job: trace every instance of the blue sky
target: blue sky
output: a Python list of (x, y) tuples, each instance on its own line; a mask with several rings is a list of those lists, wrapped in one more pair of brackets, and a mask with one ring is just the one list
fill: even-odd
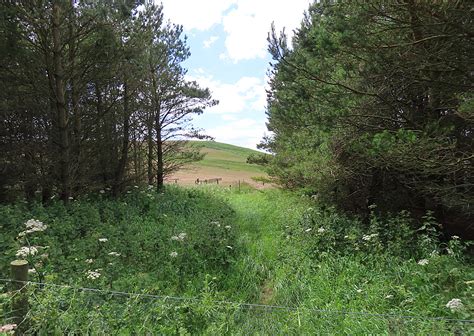
[(207, 134), (212, 136), (218, 141), (255, 149), (257, 144), (267, 132), (265, 124), (266, 120), (265, 114), (267, 73), (270, 57), (267, 52), (266, 37), (273, 21), (279, 31), (284, 27), (288, 33), (298, 27), (311, 0), (161, 0), (156, 0), (163, 3), (165, 18), (174, 23), (183, 25), (191, 51), (191, 57), (183, 64), (188, 70), (188, 79), (197, 81), (203, 87), (209, 87), (215, 99), (219, 100), (219, 105), (206, 110), (203, 115), (194, 118), (194, 125), (205, 129)]

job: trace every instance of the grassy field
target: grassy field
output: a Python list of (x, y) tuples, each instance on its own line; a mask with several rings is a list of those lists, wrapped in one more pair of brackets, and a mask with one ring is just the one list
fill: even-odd
[(197, 178), (201, 180), (216, 178), (222, 178), (222, 185), (231, 185), (235, 184), (239, 181), (248, 183), (258, 188), (264, 187), (263, 185), (252, 180), (252, 177), (261, 176), (267, 176), (260, 165), (250, 164), (246, 162), (248, 156), (259, 152), (251, 149), (212, 141), (191, 141), (190, 145), (199, 148), (205, 155), (203, 160), (192, 164), (185, 167), (171, 176), (168, 180), (170, 182), (174, 179), (178, 179), (178, 184), (185, 185), (194, 185)]
[[(425, 233), (415, 233), (410, 227), (410, 219), (404, 214), (382, 219), (373, 215), (368, 225), (319, 205), (309, 198), (277, 189), (257, 190), (247, 187), (240, 190), (207, 186), (196, 188), (181, 188), (169, 186), (161, 193), (134, 187), (118, 201), (105, 194), (90, 195), (67, 206), (57, 202), (46, 208), (38, 204), (31, 206), (23, 203), (1, 206), (0, 245), (4, 252), (0, 257), (0, 275), (8, 278), (8, 265), (22, 247), (35, 247), (38, 251), (27, 257), (36, 270), (29, 276), (34, 281), (71, 285), (75, 288), (31, 286), (29, 318), (25, 327), (30, 334), (48, 335), (85, 334), (242, 335), (407, 335), (472, 335), (474, 324), (430, 318), (437, 317), (464, 320), (473, 318), (472, 291), (473, 267), (463, 256), (463, 243), (455, 237), (442, 243), (432, 229), (434, 224), (429, 216), (425, 220)], [(15, 298), (6, 284), (0, 284), (0, 326), (9, 322), (11, 304)], [(42, 230), (23, 234), (26, 221), (33, 217), (48, 226)], [(154, 297), (112, 294), (110, 290), (131, 293), (143, 293)], [(451, 309), (445, 305), (457, 298), (463, 304)], [(98, 288), (102, 291), (86, 292), (76, 287)]]

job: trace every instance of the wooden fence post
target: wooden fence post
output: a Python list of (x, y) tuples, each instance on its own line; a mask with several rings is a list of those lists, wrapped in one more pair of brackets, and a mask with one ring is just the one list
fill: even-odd
[(21, 335), (25, 327), (24, 321), (28, 312), (29, 308), (28, 298), (27, 293), (27, 288), (28, 274), (29, 266), (27, 260), (15, 260), (10, 263), (11, 268), (11, 272), (12, 286), (13, 290), (18, 291), (12, 301), (12, 305), (13, 317), (14, 323), (18, 325), (16, 332), (17, 335)]

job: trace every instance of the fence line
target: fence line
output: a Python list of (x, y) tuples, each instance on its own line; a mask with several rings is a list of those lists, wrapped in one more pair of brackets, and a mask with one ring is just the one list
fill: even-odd
[[(248, 308), (263, 308), (269, 310), (280, 310), (295, 311), (306, 310), (318, 313), (341, 315), (345, 315), (359, 317), (390, 318), (397, 319), (418, 320), (439, 321), (465, 323), (474, 323), (474, 320), (462, 319), (456, 319), (441, 317), (433, 317), (409, 315), (400, 315), (385, 313), (376, 313), (349, 311), (337, 311), (306, 307), (301, 308), (278, 305), (269, 305), (253, 303), (242, 303), (229, 301), (215, 300), (210, 300), (211, 303), (222, 305), (230, 305)], [(200, 301), (200, 299), (195, 297), (185, 297), (136, 293), (131, 293), (127, 292), (83, 287), (76, 287), (68, 285), (45, 283), (29, 281), (24, 281), (0, 278), (0, 282), (23, 283), (27, 286), (28, 284), (32, 284), (45, 287), (61, 288), (93, 293), (100, 293), (121, 296), (134, 297), (138, 298), (141, 297), (151, 299), (182, 301)]]

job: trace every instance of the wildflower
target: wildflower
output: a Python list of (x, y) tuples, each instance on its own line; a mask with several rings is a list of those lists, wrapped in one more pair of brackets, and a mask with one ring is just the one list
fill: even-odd
[(460, 237), (456, 235), (454, 235), (451, 237), (453, 240), (457, 240), (461, 238)]
[(5, 333), (13, 331), (17, 328), (17, 324), (8, 324), (6, 325), (0, 326), (0, 333)]
[(386, 295), (385, 298), (388, 299), (392, 299), (393, 297), (393, 295), (389, 294), (390, 295)]
[(311, 228), (309, 228), (305, 230), (305, 232), (309, 232), (313, 229)]
[(226, 225), (228, 226), (224, 226), (226, 227), (224, 228), (228, 230), (232, 228), (231, 227), (230, 225)]
[(18, 234), (18, 237), (22, 237), (30, 233), (44, 231), (47, 229), (47, 225), (43, 224), (43, 222), (33, 219), (31, 219), (26, 222), (25, 223), (26, 229), (28, 230), (23, 231)]
[(136, 184), (134, 187), (135, 188), (139, 188)]
[(233, 249), (233, 247), (228, 245), (225, 247), (231, 250)]
[(106, 238), (99, 238), (98, 241), (101, 242), (106, 242), (109, 240)]
[(73, 200), (74, 198), (70, 196), (71, 197), (68, 197), (69, 200)]
[(181, 241), (185, 239), (187, 236), (187, 234), (183, 232), (179, 234), (178, 237)]
[(172, 235), (171, 240), (178, 241), (180, 240), (178, 236), (173, 236)]
[(118, 257), (122, 255), (121, 254), (117, 252), (111, 252), (107, 254), (113, 256), (114, 256)]
[(429, 262), (429, 260), (427, 259), (422, 259), (418, 261), (418, 264), (423, 266), (428, 264)]
[(178, 254), (176, 251), (174, 251), (170, 253), (170, 257), (175, 258), (179, 255)]
[(347, 239), (350, 237), (347, 235), (345, 235), (344, 238)]
[(104, 194), (105, 192), (105, 190), (99, 190), (100, 195), (101, 194)]
[(217, 226), (218, 227), (220, 227), (221, 226), (219, 221), (212, 221), (211, 224), (213, 224)]
[(453, 255), (454, 254), (453, 250), (452, 250), (448, 248), (446, 250), (449, 255)]
[(94, 280), (100, 277), (101, 275), (99, 271), (99, 269), (94, 270), (96, 271), (90, 271), (92, 270), (87, 271), (86, 274), (88, 279)]
[(93, 263), (93, 259), (86, 259), (85, 262), (89, 264)]
[(47, 227), (47, 226), (43, 224), (43, 222), (33, 219), (31, 219), (26, 222), (25, 223), (26, 228), (29, 229), (33, 229), (37, 231), (44, 231)]
[(36, 271), (33, 267), (32, 269), (28, 269), (28, 273), (31, 274), (35, 274), (36, 272)]
[(356, 291), (357, 293), (361, 293), (362, 291), (362, 289), (357, 289)]
[(460, 299), (454, 298), (453, 299), (449, 301), (446, 305), (447, 308), (451, 309), (451, 311), (454, 311), (462, 309), (464, 306)]
[(22, 257), (24, 258), (30, 255), (35, 255), (38, 251), (37, 247), (33, 246), (29, 247), (24, 246), (19, 249), (16, 254), (17, 257)]
[(376, 233), (368, 235), (363, 235), (362, 239), (366, 241), (368, 241), (372, 240), (372, 239), (377, 237), (379, 235)]
[(321, 228), (318, 229), (318, 233), (324, 233), (325, 231), (325, 229), (321, 227)]

